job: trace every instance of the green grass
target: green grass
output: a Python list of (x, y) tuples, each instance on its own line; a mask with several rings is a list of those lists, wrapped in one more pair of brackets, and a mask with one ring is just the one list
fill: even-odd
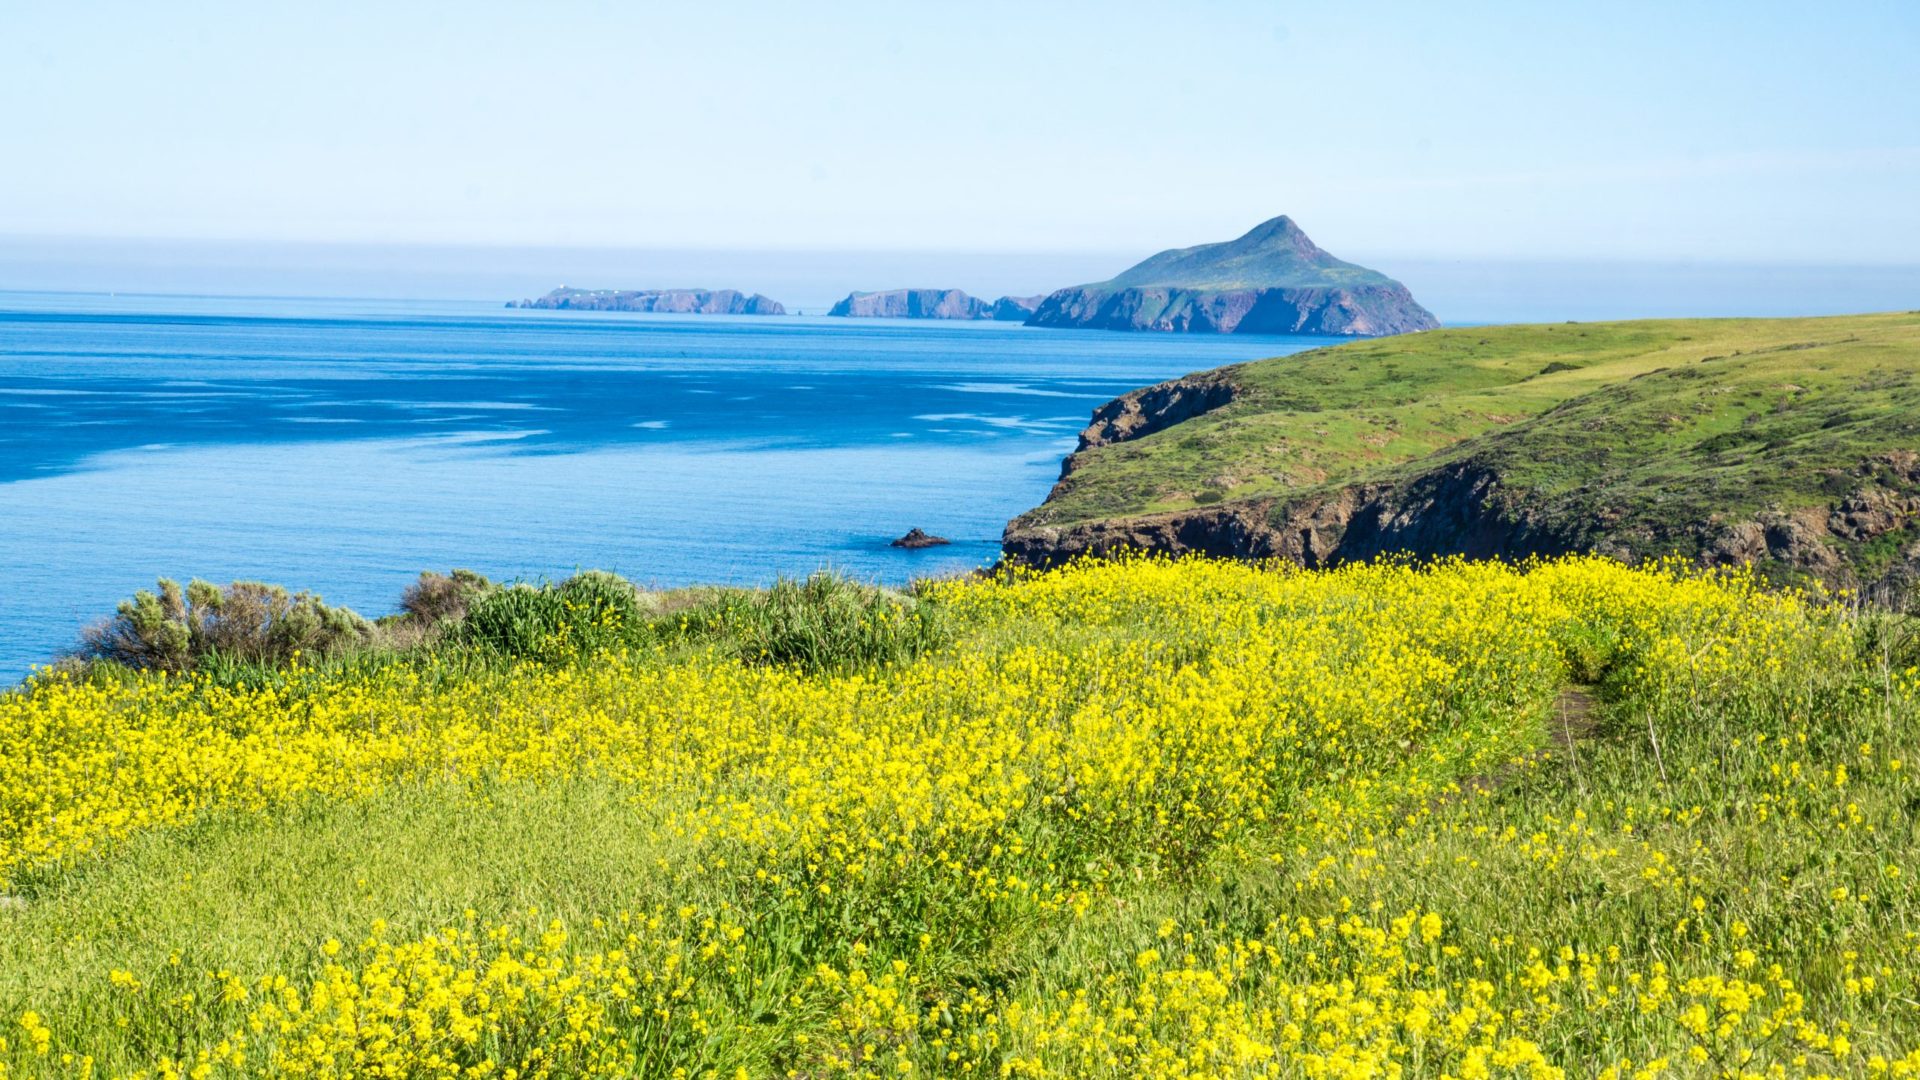
[(1450, 463), (1473, 461), (1500, 471), (1505, 485), (1572, 515), (1624, 509), (1626, 526), (1664, 527), (1826, 503), (1837, 495), (1831, 475), (1885, 450), (1920, 448), (1920, 312), (1830, 318), (1677, 320), (1450, 329), (1334, 347), (1222, 369), (1241, 391), (1230, 405), (1134, 441), (1092, 450), (1045, 504), (1019, 519), (1019, 525), (1059, 525), (1185, 509), (1211, 503), (1290, 498), (1354, 484), (1399, 481)]

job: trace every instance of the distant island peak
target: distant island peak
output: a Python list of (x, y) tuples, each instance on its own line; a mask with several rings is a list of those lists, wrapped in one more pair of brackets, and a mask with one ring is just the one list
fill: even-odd
[(1234, 240), (1161, 251), (1106, 281), (1059, 290), (1044, 299), (1028, 325), (1129, 330), (1375, 336), (1438, 328), (1440, 322), (1414, 299), (1403, 284), (1379, 272), (1339, 259), (1317, 246), (1289, 216), (1268, 219)]

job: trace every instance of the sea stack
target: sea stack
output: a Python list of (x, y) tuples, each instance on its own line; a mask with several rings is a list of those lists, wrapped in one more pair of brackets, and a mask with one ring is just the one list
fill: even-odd
[(908, 549), (918, 549), (936, 546), (948, 545), (952, 542), (946, 538), (929, 534), (918, 527), (913, 527), (904, 535), (892, 541), (889, 546)]

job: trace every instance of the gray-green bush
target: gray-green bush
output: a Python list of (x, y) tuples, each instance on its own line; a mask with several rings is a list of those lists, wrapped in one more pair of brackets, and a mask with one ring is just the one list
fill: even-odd
[(446, 575), (427, 570), (402, 593), (399, 615), (383, 621), (383, 625), (406, 628), (401, 636), (406, 643), (415, 645), (433, 641), (461, 625), (474, 605), (500, 588), (482, 575), (470, 570), (456, 568)]
[(81, 656), (140, 668), (185, 671), (215, 659), (246, 664), (282, 665), (298, 657), (325, 658), (368, 645), (374, 638), (374, 625), (348, 608), (325, 605), (321, 598), (308, 592), (292, 593), (279, 585), (239, 580), (224, 588), (196, 578), (183, 590), (176, 581), (161, 578), (155, 591), (142, 590), (119, 606), (115, 616), (83, 633)]

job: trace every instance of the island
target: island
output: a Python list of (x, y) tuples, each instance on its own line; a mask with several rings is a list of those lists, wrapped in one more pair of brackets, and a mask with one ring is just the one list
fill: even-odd
[(1024, 322), (1036, 311), (1044, 297), (1039, 295), (1025, 297), (1003, 296), (990, 303), (958, 289), (903, 288), (869, 292), (853, 292), (833, 306), (828, 315), (834, 317), (981, 320)]
[(870, 292), (853, 292), (829, 309), (828, 316), (837, 317), (943, 319), (973, 320), (988, 317), (990, 304), (957, 289), (904, 288)]
[(574, 310), (719, 315), (782, 315), (787, 312), (782, 304), (762, 294), (746, 294), (736, 290), (676, 289), (637, 290), (583, 289), (562, 286), (539, 298), (507, 303), (507, 308)]
[(1160, 252), (1107, 281), (1061, 289), (1047, 296), (1027, 322), (1032, 326), (1097, 329), (1347, 336), (1381, 336), (1438, 328), (1437, 318), (1415, 301), (1404, 285), (1376, 271), (1340, 260), (1316, 245), (1285, 215), (1264, 222), (1236, 240)]

